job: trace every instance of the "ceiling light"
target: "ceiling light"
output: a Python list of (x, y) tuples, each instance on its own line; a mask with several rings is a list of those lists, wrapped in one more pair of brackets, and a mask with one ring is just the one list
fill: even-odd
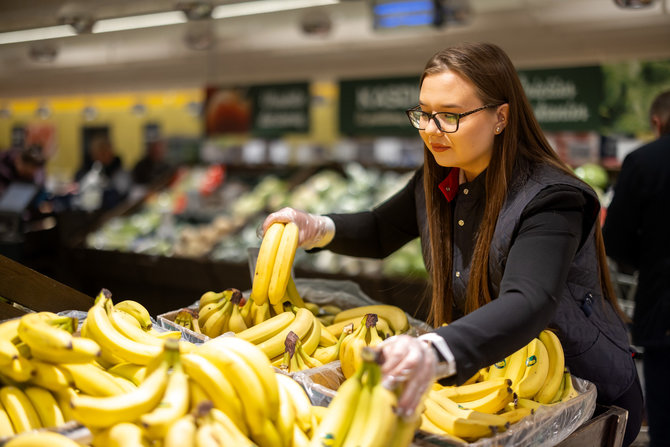
[(37, 28), (10, 32), (0, 33), (0, 44), (8, 44), (20, 42), (25, 42), (49, 39), (75, 36), (76, 32), (68, 25), (58, 25), (49, 27)]
[(212, 12), (212, 18), (216, 19), (274, 12), (326, 5), (335, 4), (339, 3), (339, 0), (257, 0), (230, 4), (220, 5), (214, 8)]
[(94, 24), (92, 33), (102, 33), (153, 27), (172, 25), (186, 23), (187, 19), (185, 15), (182, 11), (170, 11), (158, 13), (141, 15), (116, 18), (99, 20)]

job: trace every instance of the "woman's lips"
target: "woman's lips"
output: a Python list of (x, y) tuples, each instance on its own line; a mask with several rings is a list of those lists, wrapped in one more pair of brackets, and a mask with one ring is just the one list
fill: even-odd
[(434, 152), (443, 152), (449, 149), (450, 147), (437, 144), (433, 144), (432, 143), (431, 148)]

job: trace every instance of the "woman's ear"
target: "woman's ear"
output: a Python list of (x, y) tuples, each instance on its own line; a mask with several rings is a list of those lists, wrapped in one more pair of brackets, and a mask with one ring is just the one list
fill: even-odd
[(497, 117), (497, 121), (496, 126), (500, 128), (502, 132), (508, 123), (509, 119), (509, 104), (506, 103), (499, 106), (496, 111)]

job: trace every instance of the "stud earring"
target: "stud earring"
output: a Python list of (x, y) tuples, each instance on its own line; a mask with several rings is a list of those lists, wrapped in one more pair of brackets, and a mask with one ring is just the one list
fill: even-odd
[(496, 134), (499, 134), (500, 132), (500, 127), (497, 127), (496, 130)]

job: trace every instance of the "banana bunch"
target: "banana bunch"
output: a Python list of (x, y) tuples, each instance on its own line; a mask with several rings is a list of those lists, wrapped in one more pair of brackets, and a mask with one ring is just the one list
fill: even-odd
[(556, 404), (571, 399), (579, 394), (573, 385), (570, 373), (564, 366), (564, 354), (558, 337), (552, 331), (544, 330), (539, 336), (503, 360), (479, 371), (463, 385), (444, 387), (436, 383), (427, 397), (421, 423), (421, 429), (428, 432), (469, 442), (504, 431), (512, 424), (531, 414), (540, 406)]
[(382, 329), (387, 335), (396, 335), (407, 332), (410, 328), (408, 319), (406, 313), (400, 308), (396, 306), (384, 304), (372, 305), (356, 307), (339, 312), (335, 317), (330, 331), (336, 336), (340, 335), (336, 332), (348, 324), (358, 322), (364, 316), (368, 314), (376, 314), (381, 324)]
[(362, 362), (361, 351), (365, 346), (373, 347), (379, 345), (383, 340), (377, 330), (378, 318), (376, 314), (366, 314), (361, 320), (359, 327), (356, 330), (344, 337), (340, 349), (339, 356), (342, 372), (345, 378), (351, 377), (355, 372), (359, 370)]
[(418, 426), (418, 420), (403, 421), (395, 415), (394, 408), (397, 402), (397, 396), (382, 385), (380, 367), (377, 361), (377, 355), (372, 348), (365, 348), (362, 352), (362, 363), (355, 373), (341, 384), (321, 420), (309, 445), (313, 447), (332, 446), (330, 447), (351, 446), (369, 447), (374, 446), (408, 446), (413, 438), (414, 433)]
[(299, 240), (299, 228), (294, 222), (287, 223), (274, 223), (269, 226), (263, 237), (259, 251), (252, 283), (251, 298), (256, 305), (261, 306), (268, 302), (274, 306), (280, 304), (288, 293), (289, 280)]
[(179, 325), (194, 332), (198, 333), (202, 333), (198, 321), (198, 312), (194, 310), (186, 308), (184, 308), (179, 311), (175, 317), (174, 323)]

